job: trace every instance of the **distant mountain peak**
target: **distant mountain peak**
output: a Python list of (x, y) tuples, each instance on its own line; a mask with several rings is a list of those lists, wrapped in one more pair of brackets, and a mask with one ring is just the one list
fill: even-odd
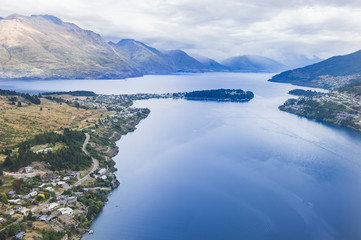
[(284, 65), (272, 59), (263, 56), (255, 55), (244, 55), (240, 56), (237, 56), (226, 59), (220, 63), (228, 67), (233, 71), (246, 72), (279, 72), (288, 68)]

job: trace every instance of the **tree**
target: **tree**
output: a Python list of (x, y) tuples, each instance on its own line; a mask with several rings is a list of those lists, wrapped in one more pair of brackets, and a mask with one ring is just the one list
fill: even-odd
[(7, 197), (5, 193), (1, 193), (0, 196), (0, 201), (4, 203), (8, 203), (8, 201)]
[(22, 188), (23, 183), (23, 179), (15, 179), (12, 184), (14, 191), (16, 191), (18, 193)]
[(21, 102), (19, 101), (18, 100), (17, 106), (20, 107), (22, 106)]

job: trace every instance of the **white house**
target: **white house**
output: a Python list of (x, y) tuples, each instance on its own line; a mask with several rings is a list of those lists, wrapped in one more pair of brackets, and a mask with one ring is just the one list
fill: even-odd
[(9, 210), (6, 212), (4, 213), (7, 214), (11, 216), (11, 215), (15, 214), (15, 211), (13, 210)]
[(103, 168), (99, 170), (98, 173), (100, 175), (102, 175), (106, 174), (107, 170), (104, 168)]
[(62, 215), (66, 215), (71, 216), (73, 215), (73, 210), (71, 208), (67, 207), (65, 208), (59, 208), (58, 210)]
[(33, 191), (28, 194), (28, 195), (32, 197), (36, 196), (38, 193), (37, 191)]
[(21, 202), (21, 199), (12, 199), (7, 201), (10, 203), (12, 203), (17, 204)]
[(29, 173), (33, 172), (33, 171), (32, 167), (25, 167), (23, 172), (25, 173)]
[(49, 191), (53, 191), (55, 190), (51, 187), (46, 187), (45, 190)]
[(60, 205), (57, 203), (51, 203), (47, 206), (47, 210), (52, 210), (58, 207)]

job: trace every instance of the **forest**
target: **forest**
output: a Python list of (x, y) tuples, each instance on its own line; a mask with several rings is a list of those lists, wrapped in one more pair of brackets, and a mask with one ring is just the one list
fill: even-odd
[[(253, 99), (254, 95), (252, 92), (248, 91), (244, 91), (240, 89), (216, 89), (212, 90), (207, 90), (197, 91), (187, 92), (183, 94), (184, 98), (189, 99), (219, 100), (238, 101), (245, 101)], [(174, 97), (179, 97), (176, 93)]]
[(38, 95), (31, 95), (27, 93), (19, 93), (15, 91), (6, 90), (0, 89), (0, 95), (5, 96), (12, 96), (10, 101), (12, 101), (16, 98), (13, 96), (18, 96), (22, 97), (32, 103), (38, 105), (42, 102), (41, 101)]
[[(28, 165), (35, 161), (44, 162), (49, 164), (52, 171), (69, 169), (77, 171), (90, 167), (92, 161), (90, 157), (83, 153), (81, 148), (86, 135), (79, 131), (72, 131), (68, 129), (64, 129), (63, 134), (51, 132), (40, 134), (29, 140), (19, 144), (17, 153), (9, 153), (1, 167), (12, 171), (16, 171), (20, 168)], [(43, 144), (54, 145), (57, 143), (62, 143), (64, 146), (56, 151), (42, 152), (35, 153), (30, 147)]]
[(295, 89), (288, 92), (291, 95), (299, 96), (310, 97), (319, 96), (323, 94), (323, 93), (315, 91), (309, 90), (297, 89)]

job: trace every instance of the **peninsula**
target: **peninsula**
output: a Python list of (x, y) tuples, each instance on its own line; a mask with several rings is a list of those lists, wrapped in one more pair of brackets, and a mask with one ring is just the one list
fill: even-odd
[(280, 110), (315, 119), (348, 127), (360, 131), (361, 129), (361, 82), (359, 81), (347, 85), (338, 89), (337, 91), (331, 91), (328, 93), (321, 93), (310, 91), (311, 92), (305, 91), (304, 92), (296, 91), (299, 93), (303, 93), (302, 96), (297, 99), (288, 99), (284, 104), (279, 107)]

